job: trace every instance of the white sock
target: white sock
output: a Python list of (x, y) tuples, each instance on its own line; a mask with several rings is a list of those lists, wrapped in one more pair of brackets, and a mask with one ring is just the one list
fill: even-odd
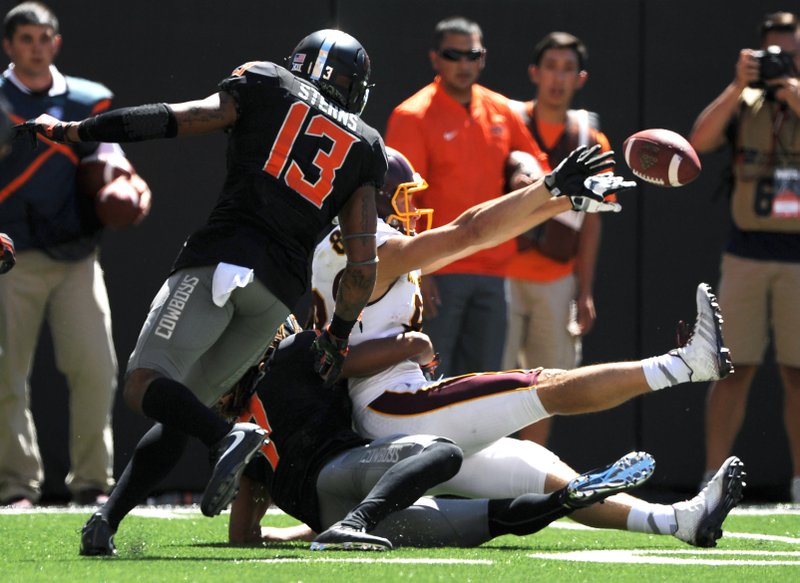
[(677, 531), (677, 522), (674, 509), (671, 505), (657, 504), (648, 504), (641, 507), (634, 507), (630, 510), (627, 521), (627, 530), (633, 532), (670, 535)]
[(653, 391), (688, 382), (690, 381), (691, 370), (681, 358), (668, 353), (660, 356), (648, 358), (640, 361), (648, 384)]

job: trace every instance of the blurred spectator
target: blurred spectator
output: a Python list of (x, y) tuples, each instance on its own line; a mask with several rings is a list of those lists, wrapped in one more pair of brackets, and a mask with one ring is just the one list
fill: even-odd
[[(581, 336), (591, 331), (596, 316), (592, 290), (601, 230), (600, 215), (568, 211), (517, 238), (517, 250), (508, 268), (510, 298), (508, 327), (503, 368), (543, 366), (547, 368), (572, 369), (581, 362)], [(525, 102), (511, 101), (512, 107), (523, 119), (540, 148), (547, 156), (550, 167), (554, 167), (579, 145), (591, 146), (600, 143), (603, 151), (611, 150), (606, 136), (599, 131), (599, 119), (592, 111), (570, 109), (576, 92), (584, 86), (588, 77), (586, 66), (589, 53), (581, 40), (566, 32), (551, 32), (537, 43), (528, 72), (531, 81), (537, 88), (537, 99)], [(523, 429), (518, 436), (545, 445), (550, 431), (551, 418)]]
[[(481, 29), (477, 23), (462, 17), (451, 17), (436, 24), (433, 47), (429, 55), (436, 79), (395, 108), (388, 122), (386, 137), (387, 145), (402, 151), (421, 175), (426, 177), (430, 187), (417, 195), (418, 206), (434, 208), (433, 226), (447, 224), (469, 207), (503, 194), (506, 162), (512, 149), (524, 151), (538, 158), (543, 156), (521, 121), (510, 109), (508, 99), (476, 83), (486, 61)], [(425, 310), (424, 327), (441, 355), (440, 372), (446, 376), (485, 370), (498, 370), (501, 364), (507, 319), (505, 272), (516, 243), (510, 241), (459, 260), (423, 279), (422, 288)]]
[(692, 145), (701, 153), (710, 152), (728, 144), (732, 150), (731, 230), (721, 264), (720, 303), (726, 315), (724, 334), (736, 366), (736, 374), (712, 384), (708, 397), (706, 416), (706, 469), (708, 473), (729, 454), (744, 419), (749, 389), (772, 335), (776, 358), (784, 387), (784, 418), (790, 449), (794, 474), (791, 489), (793, 502), (800, 502), (800, 325), (800, 152), (800, 33), (797, 16), (786, 11), (767, 15), (760, 25), (761, 51), (742, 49), (736, 63), (734, 79), (697, 118), (691, 136)]
[[(117, 383), (117, 365), (111, 330), (109, 303), (97, 252), (102, 228), (91, 207), (91, 199), (78, 192), (76, 177), (77, 164), (106, 155), (122, 155), (118, 145), (92, 143), (68, 147), (39, 140), (37, 149), (21, 138), (0, 165), (0, 230), (14, 239), (18, 262), (13, 272), (0, 279), (0, 504), (28, 507), (39, 501), (43, 470), (29, 403), (29, 379), (41, 325), (46, 319), (50, 327), (58, 369), (65, 375), (69, 388), (69, 451), (71, 466), (66, 482), (75, 502), (86, 504), (101, 501), (113, 483), (113, 448), (110, 414)], [(62, 75), (52, 63), (62, 43), (57, 18), (47, 6), (37, 2), (24, 2), (5, 15), (3, 47), (11, 62), (0, 80), (0, 93), (10, 104), (12, 120), (19, 122), (46, 112), (60, 112), (72, 117), (83, 117), (108, 108), (113, 94), (99, 83)]]
[[(12, 125), (9, 117), (10, 111), (10, 107), (5, 99), (0, 96), (0, 158), (4, 157), (10, 150), (10, 145), (12, 134)], [(0, 232), (0, 274), (6, 273), (12, 269), (15, 264), (15, 252), (13, 240), (4, 233)]]

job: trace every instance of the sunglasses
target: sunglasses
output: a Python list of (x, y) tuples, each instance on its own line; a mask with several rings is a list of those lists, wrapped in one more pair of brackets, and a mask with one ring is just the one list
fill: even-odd
[(472, 49), (464, 51), (451, 48), (446, 48), (438, 50), (438, 54), (444, 59), (448, 61), (458, 61), (462, 59), (473, 62), (480, 60), (486, 54), (486, 49)]

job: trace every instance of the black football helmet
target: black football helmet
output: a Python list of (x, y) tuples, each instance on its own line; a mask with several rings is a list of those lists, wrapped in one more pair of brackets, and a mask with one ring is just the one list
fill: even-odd
[(408, 235), (416, 234), (416, 220), (423, 216), (427, 218), (426, 230), (430, 228), (432, 224), (433, 209), (412, 207), (411, 194), (428, 189), (428, 184), (415, 170), (407, 158), (401, 152), (389, 147), (385, 147), (388, 164), (384, 185), (378, 193), (376, 200), (376, 206), (379, 216), (389, 225)]
[(369, 57), (363, 47), (355, 38), (340, 30), (324, 29), (315, 32), (302, 39), (287, 59), (288, 68), (295, 75), (311, 82), (325, 95), (348, 111), (360, 115), (366, 104), (371, 86), (368, 82), (371, 70)]

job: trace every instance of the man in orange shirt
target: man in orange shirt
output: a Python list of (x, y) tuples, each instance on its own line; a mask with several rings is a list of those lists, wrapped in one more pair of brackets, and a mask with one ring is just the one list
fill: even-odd
[[(479, 24), (461, 17), (452, 17), (437, 23), (430, 58), (436, 79), (395, 108), (388, 122), (386, 144), (404, 153), (418, 172), (426, 177), (430, 187), (418, 195), (418, 206), (434, 208), (433, 226), (449, 223), (471, 206), (503, 194), (506, 162), (512, 150), (526, 151), (544, 163), (543, 156), (521, 121), (511, 110), (507, 98), (475, 83), (485, 65), (486, 53)], [(515, 243), (511, 241), (454, 262), (423, 280), (425, 327), (441, 356), (440, 372), (447, 376), (482, 370), (498, 370), (501, 364), (507, 317), (507, 300), (505, 277), (508, 262), (514, 252)], [(514, 180), (512, 187), (523, 185)]]
[[(570, 211), (556, 217), (517, 239), (517, 250), (510, 262), (508, 270), (510, 298), (509, 319), (503, 368), (542, 366), (569, 369), (579, 366), (581, 357), (581, 336), (591, 331), (596, 315), (592, 292), (596, 258), (600, 241), (601, 225), (599, 215), (578, 214)], [(586, 82), (588, 75), (585, 69), (588, 53), (582, 41), (567, 32), (551, 32), (536, 45), (529, 71), (531, 81), (538, 88), (536, 101), (520, 102), (512, 100), (511, 105), (524, 121), (540, 147), (547, 154), (549, 166), (554, 167), (577, 146), (600, 144), (603, 151), (610, 150), (608, 139), (599, 131), (596, 113), (570, 109), (575, 94)], [(548, 419), (525, 428), (519, 436), (545, 445), (552, 421)]]

